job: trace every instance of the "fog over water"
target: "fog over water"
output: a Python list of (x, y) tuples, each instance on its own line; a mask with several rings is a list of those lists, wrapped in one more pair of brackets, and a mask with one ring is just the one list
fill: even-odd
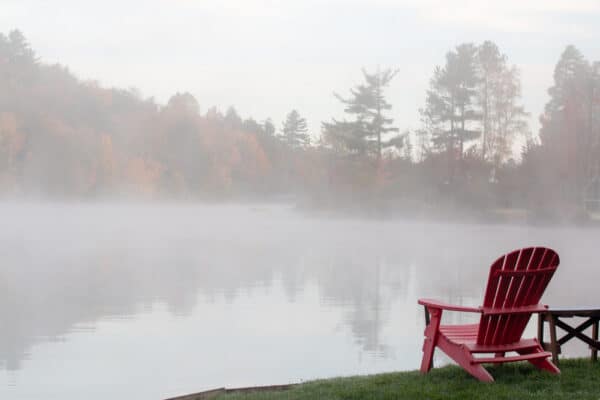
[[(164, 399), (211, 389), (296, 383), (325, 378), (418, 370), (422, 356), (424, 313), (418, 298), (433, 298), (459, 305), (480, 306), (492, 262), (505, 253), (531, 245), (556, 249), (562, 262), (541, 300), (551, 306), (599, 307), (600, 162), (600, 1), (578, 0), (476, 2), (469, 0), (143, 0), (88, 2), (70, 0), (0, 0), (0, 264), (0, 400)], [(587, 347), (574, 341), (563, 347), (561, 357), (590, 356)], [(475, 323), (478, 316), (446, 312), (443, 323)], [(537, 317), (532, 317), (525, 336), (535, 338)], [(438, 350), (435, 366), (452, 362)]]
[[(533, 245), (552, 246), (561, 255), (561, 264), (542, 300), (551, 305), (597, 305), (598, 260), (597, 255), (598, 231), (593, 229), (419, 222), (415, 221), (311, 217), (287, 205), (259, 204), (248, 205), (4, 204), (0, 206), (0, 319), (0, 399), (59, 398), (63, 399), (162, 398), (211, 388), (294, 382), (316, 378), (415, 369), (420, 365), (424, 310), (417, 305), (418, 297), (432, 297), (458, 304), (480, 305), (489, 267), (496, 257), (512, 249)], [(565, 347), (564, 356), (586, 354), (585, 347)], [(462, 315), (450, 313), (445, 321), (465, 321)], [(527, 334), (535, 335), (533, 320)]]

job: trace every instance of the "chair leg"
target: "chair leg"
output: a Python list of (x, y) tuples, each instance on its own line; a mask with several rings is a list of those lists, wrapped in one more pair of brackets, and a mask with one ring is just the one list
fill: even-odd
[(433, 357), (437, 343), (437, 339), (439, 334), (439, 326), (440, 324), (442, 311), (439, 309), (430, 309), (431, 317), (429, 324), (425, 327), (425, 337), (423, 347), (423, 356), (420, 371), (421, 373), (426, 374), (431, 368), (433, 364)]
[(487, 382), (493, 382), (494, 380), (490, 373), (480, 364), (470, 364), (468, 365), (461, 365), (466, 371), (480, 381)]
[(487, 370), (479, 363), (473, 363), (473, 355), (464, 347), (451, 342), (444, 336), (440, 335), (438, 339), (438, 345), (442, 351), (446, 354), (467, 372), (480, 381), (489, 382), (493, 382), (494, 380)]
[(435, 353), (435, 346), (433, 338), (426, 337), (423, 346), (423, 356), (421, 365), (420, 370), (421, 373), (425, 374), (429, 372), (432, 366), (434, 351)]
[[(551, 361), (547, 358), (542, 359), (538, 359), (528, 360), (531, 364), (540, 369), (547, 371), (554, 374), (560, 374), (560, 369)], [(518, 351), (519, 354), (523, 355), (542, 352), (544, 351), (541, 346), (536, 347), (538, 348), (522, 350)]]

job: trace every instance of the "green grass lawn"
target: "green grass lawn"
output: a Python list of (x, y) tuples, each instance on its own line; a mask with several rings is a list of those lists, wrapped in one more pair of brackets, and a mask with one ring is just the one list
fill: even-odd
[(588, 359), (561, 360), (561, 375), (554, 375), (536, 370), (528, 364), (516, 363), (499, 366), (489, 366), (488, 369), (495, 379), (495, 383), (480, 383), (459, 368), (452, 366), (434, 369), (427, 375), (422, 376), (417, 371), (390, 373), (377, 375), (330, 379), (307, 382), (285, 391), (243, 393), (231, 393), (217, 397), (218, 400), (253, 399), (259, 400), (300, 399), (342, 399), (346, 400), (373, 399), (506, 399), (516, 400), (521, 399), (589, 399), (600, 400), (600, 362), (593, 363)]

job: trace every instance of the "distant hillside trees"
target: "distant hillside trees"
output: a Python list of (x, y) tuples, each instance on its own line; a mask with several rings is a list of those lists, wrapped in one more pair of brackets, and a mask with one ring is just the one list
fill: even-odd
[[(394, 69), (362, 70), (362, 81), (345, 96), (335, 95), (344, 107), (345, 117), (322, 122), (321, 137), (311, 140), (305, 118), (296, 110), (289, 111), (278, 133), (272, 119), (243, 118), (232, 105), (224, 113), (215, 107), (203, 109), (201, 102), (188, 92), (176, 93), (164, 105), (142, 97), (137, 90), (107, 89), (92, 81), (80, 81), (62, 65), (48, 65), (39, 60), (22, 33), (15, 31), (0, 35), (0, 195), (93, 198), (132, 196), (150, 198), (247, 198), (277, 196), (292, 197), (319, 206), (341, 208), (357, 205), (381, 212), (395, 209), (410, 214), (440, 210), (447, 212), (527, 209), (546, 216), (582, 217), (594, 207), (600, 210), (600, 62), (590, 63), (576, 47), (568, 45), (557, 62), (547, 104), (541, 117), (539, 137), (529, 132), (528, 115), (522, 104), (520, 72), (493, 42), (459, 44), (448, 52), (442, 65), (435, 67), (420, 114), (422, 125), (410, 133), (398, 133), (388, 95), (392, 81), (401, 77)], [(522, 146), (521, 158), (513, 155), (519, 142)]]
[(277, 179), (272, 165), (277, 162), (278, 140), (273, 137), (273, 124), (258, 125), (258, 130), (248, 121), (243, 121), (232, 107), (224, 117), (217, 109), (210, 109), (203, 115), (197, 100), (190, 93), (176, 93), (163, 107), (150, 99), (142, 99), (135, 90), (103, 89), (94, 82), (83, 82), (74, 77), (64, 66), (41, 64), (20, 31), (13, 31), (7, 36), (0, 34), (0, 193), (15, 195), (41, 195), (57, 197), (137, 196), (158, 198), (168, 196), (198, 197), (239, 195), (243, 193), (268, 193)]

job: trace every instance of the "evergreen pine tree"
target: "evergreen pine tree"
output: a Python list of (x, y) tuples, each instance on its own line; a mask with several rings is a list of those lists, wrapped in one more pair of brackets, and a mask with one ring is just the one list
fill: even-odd
[(546, 173), (551, 175), (551, 179), (558, 183), (564, 200), (580, 207), (583, 203), (581, 199), (594, 165), (594, 143), (597, 136), (597, 129), (594, 125), (594, 115), (598, 110), (597, 99), (598, 83), (593, 69), (577, 48), (571, 45), (564, 50), (555, 68), (554, 75), (554, 84), (548, 91), (550, 98), (540, 119), (542, 125), (540, 131), (541, 144), (548, 166)]
[(384, 91), (398, 71), (388, 69), (371, 74), (363, 69), (363, 76), (366, 82), (351, 89), (351, 95), (348, 99), (336, 94), (335, 95), (345, 106), (345, 112), (354, 118), (350, 121), (338, 121), (334, 119), (329, 123), (323, 122), (322, 127), (325, 140), (336, 148), (350, 154), (363, 155), (375, 155), (378, 161), (381, 160), (383, 148), (397, 146), (402, 142), (394, 138), (388, 139), (388, 134), (392, 132), (398, 132), (398, 128), (392, 127), (393, 119), (385, 116), (385, 112), (390, 110), (391, 106), (385, 98)]
[(457, 161), (462, 160), (465, 150), (465, 144), (477, 138), (480, 134), (478, 123), (482, 117), (477, 102), (477, 93), (478, 77), (476, 71), (476, 56), (477, 48), (471, 43), (459, 45), (454, 51), (447, 52), (445, 67), (437, 66), (434, 71), (434, 75), (430, 83), (430, 88), (427, 93), (425, 108), (421, 110), (422, 117), (428, 129), (435, 150), (446, 154), (448, 161), (448, 180), (453, 179)]
[(287, 143), (290, 148), (299, 148), (308, 146), (310, 143), (310, 138), (307, 132), (308, 132), (306, 121), (296, 110), (293, 110), (287, 114), (286, 119), (283, 124), (282, 133), (284, 142)]
[(268, 118), (263, 122), (262, 126), (264, 134), (268, 137), (273, 137), (275, 134), (276, 129), (274, 124), (272, 120)]

